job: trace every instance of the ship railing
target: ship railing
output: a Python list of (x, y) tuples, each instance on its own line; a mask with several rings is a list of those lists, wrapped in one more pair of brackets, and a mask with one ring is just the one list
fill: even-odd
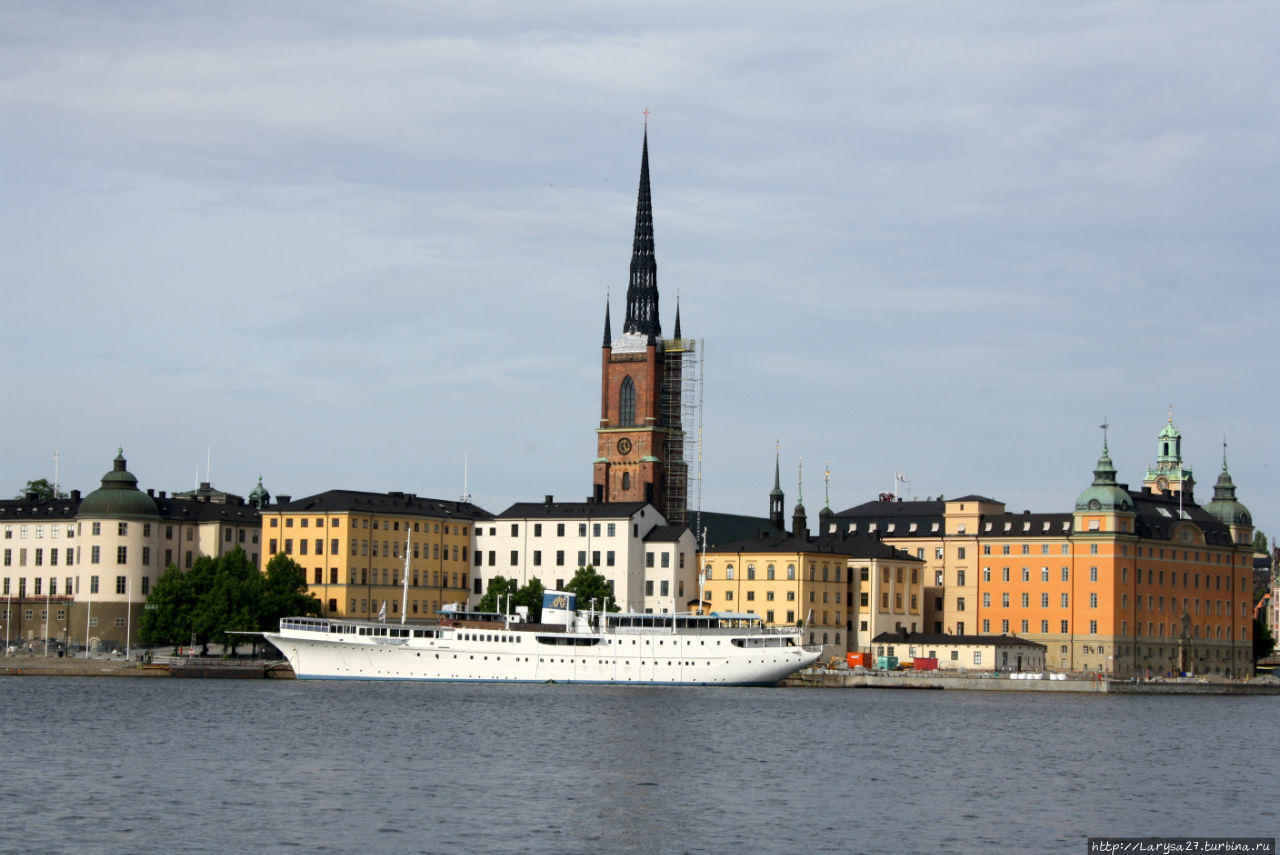
[(282, 618), (280, 622), (280, 630), (288, 629), (326, 633), (330, 632), (330, 623), (327, 619), (321, 618), (317, 618), (295, 617), (297, 618)]

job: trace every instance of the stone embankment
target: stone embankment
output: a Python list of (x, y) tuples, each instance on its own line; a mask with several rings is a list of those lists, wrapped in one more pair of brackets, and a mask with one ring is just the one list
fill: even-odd
[(154, 663), (143, 663), (115, 658), (65, 658), (30, 656), (11, 656), (0, 659), (0, 676), (80, 676), (146, 678), (163, 677), (252, 678), (293, 678), (294, 674), (287, 664), (278, 662), (265, 662), (258, 660), (184, 659), (162, 660), (158, 657)]
[(1202, 678), (1182, 678), (1135, 682), (1078, 676), (1065, 679), (1016, 679), (1007, 674), (995, 674), (988, 672), (968, 672), (954, 675), (939, 671), (930, 672), (805, 669), (787, 678), (781, 685), (792, 687), (825, 688), (884, 688), (938, 690), (1007, 691), (1140, 694), (1269, 695), (1280, 695), (1280, 680), (1271, 676), (1242, 681)]

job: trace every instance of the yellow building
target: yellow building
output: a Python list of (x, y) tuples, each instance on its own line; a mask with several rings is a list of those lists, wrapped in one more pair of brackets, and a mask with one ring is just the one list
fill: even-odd
[[(321, 601), (323, 615), (342, 617), (376, 617), (385, 605), (387, 618), (399, 617), (403, 598), (408, 618), (431, 618), (446, 603), (466, 603), (469, 591), (469, 570), (477, 520), (492, 516), (471, 503), (424, 498), (400, 492), (384, 493), (335, 490), (292, 501), (286, 496), (278, 497), (280, 503), (262, 511), (262, 568), (278, 553), (286, 554), (304, 569), (311, 593)], [(407, 551), (408, 555), (408, 595), (403, 594)]]
[(919, 631), (921, 624), (922, 562), (873, 538), (832, 535), (811, 536), (805, 531), (801, 508), (794, 534), (765, 534), (707, 549), (703, 559), (702, 600), (714, 611), (755, 612), (771, 625), (793, 625), (805, 621), (807, 643), (823, 645), (823, 658), (868, 650), (872, 636), (890, 630)]

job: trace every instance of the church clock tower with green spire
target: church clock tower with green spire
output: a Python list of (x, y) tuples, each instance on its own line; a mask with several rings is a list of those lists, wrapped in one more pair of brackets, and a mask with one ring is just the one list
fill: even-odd
[(1157, 461), (1154, 467), (1147, 466), (1143, 484), (1154, 494), (1167, 494), (1184, 491), (1186, 498), (1193, 495), (1194, 479), (1191, 469), (1183, 465), (1181, 450), (1181, 434), (1174, 426), (1172, 420), (1172, 410), (1170, 410), (1167, 423), (1158, 436)]
[(654, 505), (672, 525), (686, 523), (687, 477), (682, 420), (682, 358), (692, 347), (692, 342), (681, 338), (679, 306), (675, 316), (675, 339), (663, 340), (661, 330), (652, 216), (646, 127), (643, 145), (632, 256), (623, 329), (617, 339), (612, 336), (609, 308), (606, 304), (602, 350), (601, 416), (597, 430), (597, 455), (593, 465), (593, 499), (598, 502), (646, 501)]

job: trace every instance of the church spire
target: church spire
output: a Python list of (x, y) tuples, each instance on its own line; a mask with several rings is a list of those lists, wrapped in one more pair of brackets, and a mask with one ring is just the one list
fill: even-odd
[(779, 530), (785, 530), (784, 505), (784, 493), (780, 486), (780, 439), (777, 444), (775, 462), (775, 481), (773, 489), (769, 494), (770, 520)]
[(606, 301), (606, 306), (604, 326), (603, 341), (602, 347), (610, 347), (612, 343), (609, 300), (607, 296)]
[(681, 331), (680, 313), (679, 294), (677, 294), (677, 305), (674, 326), (674, 338), (678, 340), (682, 338)]
[(635, 230), (628, 288), (624, 333), (643, 335), (651, 341), (662, 335), (659, 317), (659, 300), (656, 271), (647, 145), (647, 122), (642, 152), (642, 159), (636, 213)]

